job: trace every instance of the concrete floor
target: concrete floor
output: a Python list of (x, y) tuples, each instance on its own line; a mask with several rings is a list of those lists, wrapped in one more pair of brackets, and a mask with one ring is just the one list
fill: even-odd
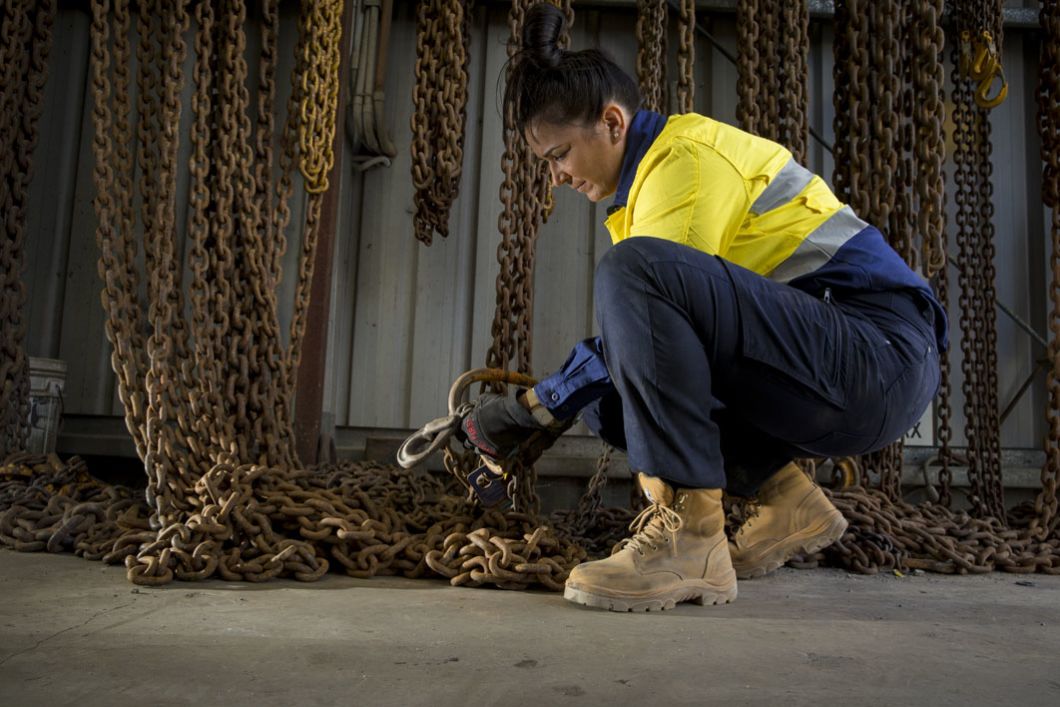
[(215, 581), (142, 590), (126, 583), (123, 570), (69, 556), (27, 555), (0, 550), (0, 705), (432, 705), (665, 705), (669, 704), (856, 705), (1060, 705), (1060, 577), (993, 575), (975, 577), (861, 576), (833, 570), (783, 570), (767, 578), (741, 583), (739, 601), (726, 607), (680, 606), (676, 611), (636, 615), (602, 612), (576, 607), (553, 593), (451, 588), (446, 582), (384, 578), (362, 581), (334, 575), (310, 586), (284, 580), (256, 586)]

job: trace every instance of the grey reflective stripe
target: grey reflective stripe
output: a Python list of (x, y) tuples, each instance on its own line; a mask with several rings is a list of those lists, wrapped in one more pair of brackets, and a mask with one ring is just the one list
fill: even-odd
[(841, 247), (856, 234), (866, 227), (866, 223), (856, 216), (849, 206), (845, 206), (834, 214), (811, 233), (788, 258), (777, 266), (768, 276), (772, 280), (786, 283), (798, 277), (811, 273), (826, 264)]
[(800, 165), (792, 157), (773, 178), (762, 193), (758, 197), (750, 208), (751, 213), (757, 216), (765, 213), (792, 200), (801, 193), (813, 178), (814, 174)]

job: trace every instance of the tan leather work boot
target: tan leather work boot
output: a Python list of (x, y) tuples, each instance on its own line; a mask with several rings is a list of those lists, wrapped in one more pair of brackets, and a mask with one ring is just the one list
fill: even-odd
[(761, 504), (757, 514), (745, 522), (734, 536), (729, 545), (732, 562), (739, 579), (760, 577), (775, 570), (796, 554), (813, 553), (830, 545), (841, 537), (847, 528), (847, 522), (818, 486), (809, 479), (796, 464), (790, 463), (779, 471), (764, 484), (757, 495)]
[(610, 558), (584, 563), (574, 568), (566, 583), (564, 597), (572, 602), (617, 611), (644, 611), (673, 608), (678, 602), (693, 601), (701, 605), (733, 602), (737, 594), (736, 577), (731, 564), (724, 528), (724, 516), (720, 489), (681, 489), (676, 492), (659, 478), (639, 474), (640, 485), (651, 504), (630, 525), (635, 535), (619, 543)]

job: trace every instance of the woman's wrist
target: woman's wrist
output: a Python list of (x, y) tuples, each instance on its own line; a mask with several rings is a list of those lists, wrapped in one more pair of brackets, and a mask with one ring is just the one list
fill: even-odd
[(524, 405), (539, 424), (543, 427), (554, 427), (560, 423), (551, 412), (545, 407), (536, 394), (533, 388), (527, 388), (519, 398), (520, 403)]

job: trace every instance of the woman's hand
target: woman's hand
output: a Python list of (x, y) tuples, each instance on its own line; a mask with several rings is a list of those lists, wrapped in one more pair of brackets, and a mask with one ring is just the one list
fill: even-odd
[(545, 428), (517, 398), (488, 393), (478, 397), (473, 404), (473, 409), (465, 418), (457, 435), (464, 444), (493, 459), (500, 460), (506, 459), (514, 453), (522, 442), (534, 432)]

